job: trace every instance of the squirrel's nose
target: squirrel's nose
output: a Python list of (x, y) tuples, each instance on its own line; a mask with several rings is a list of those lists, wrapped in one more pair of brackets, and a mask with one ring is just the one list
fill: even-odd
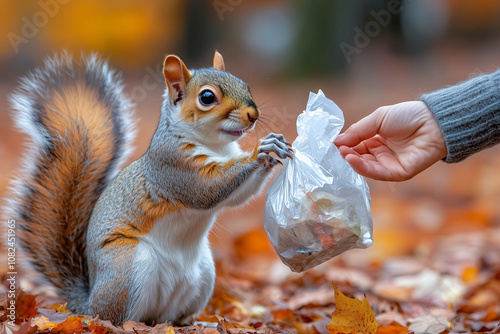
[(247, 113), (248, 120), (252, 123), (256, 121), (256, 118), (254, 118), (249, 114), (251, 113)]
[(247, 112), (247, 116), (248, 120), (250, 123), (254, 123), (258, 118), (260, 114), (260, 111), (256, 108), (252, 108), (248, 111)]

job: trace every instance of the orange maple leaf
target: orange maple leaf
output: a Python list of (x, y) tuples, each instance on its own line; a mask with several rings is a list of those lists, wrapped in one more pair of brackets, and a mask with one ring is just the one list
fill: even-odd
[(326, 326), (330, 334), (375, 334), (377, 330), (377, 322), (374, 314), (367, 300), (366, 295), (363, 301), (353, 298), (346, 297), (336, 286), (332, 281), (332, 283), (335, 293), (335, 300), (336, 308), (332, 315), (332, 321)]

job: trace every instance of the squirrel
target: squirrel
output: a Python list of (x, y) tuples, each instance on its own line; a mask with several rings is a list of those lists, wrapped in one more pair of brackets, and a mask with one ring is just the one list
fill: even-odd
[(18, 244), (29, 265), (54, 286), (59, 296), (66, 300), (69, 309), (76, 313), (95, 315), (118, 324), (126, 320), (162, 323), (168, 321), (179, 324), (192, 322), (192, 316), (202, 311), (212, 294), (216, 275), (208, 235), (219, 211), (225, 207), (243, 205), (260, 192), (274, 167), (284, 159), (293, 157), (293, 149), (282, 135), (271, 133), (258, 141), (252, 152), (243, 152), (236, 141), (253, 129), (261, 113), (246, 83), (226, 71), (222, 55), (216, 51), (212, 68), (188, 70), (180, 57), (171, 54), (165, 58), (163, 69), (166, 85), (159, 122), (148, 149), (141, 157), (119, 171), (119, 166), (128, 157), (135, 132), (133, 103), (124, 93), (120, 76), (95, 54), (76, 60), (66, 53), (58, 54), (46, 60), (43, 66), (21, 80), (21, 84), (11, 97), (17, 127), (31, 138), (24, 160), (24, 171), (13, 183), (6, 211), (16, 223)]

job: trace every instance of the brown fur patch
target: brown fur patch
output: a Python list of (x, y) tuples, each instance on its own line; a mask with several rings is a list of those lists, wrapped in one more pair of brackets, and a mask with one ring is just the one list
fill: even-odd
[[(108, 142), (108, 138), (103, 137), (103, 133), (112, 133), (113, 129), (113, 123), (108, 109), (98, 97), (97, 92), (79, 83), (74, 86), (65, 87), (63, 93), (55, 92), (51, 99), (47, 101), (46, 112), (47, 123), (54, 134), (61, 134), (71, 132), (73, 136), (72, 141), (78, 142), (83, 139), (83, 135), (96, 141), (95, 145), (92, 146), (92, 153), (97, 156), (106, 161), (111, 158), (113, 151)], [(78, 129), (74, 129), (77, 124), (85, 133), (78, 132)]]

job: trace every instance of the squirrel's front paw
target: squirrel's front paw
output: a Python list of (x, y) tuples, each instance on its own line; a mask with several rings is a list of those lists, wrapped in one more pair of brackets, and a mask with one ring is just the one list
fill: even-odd
[(280, 160), (274, 158), (269, 154), (274, 152), (277, 156), (283, 159), (287, 157), (293, 158), (293, 149), (291, 148), (291, 144), (287, 142), (282, 134), (277, 134), (271, 133), (260, 140), (258, 146), (258, 151), (257, 160), (262, 163), (265, 171), (269, 171), (273, 167), (278, 164), (282, 164)]

